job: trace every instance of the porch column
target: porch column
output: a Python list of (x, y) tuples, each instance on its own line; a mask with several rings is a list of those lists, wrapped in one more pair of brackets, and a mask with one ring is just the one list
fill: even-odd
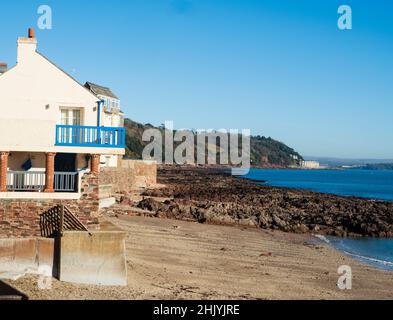
[(48, 193), (53, 193), (54, 191), (54, 171), (55, 159), (56, 153), (46, 153), (46, 173), (45, 188), (45, 192)]
[(91, 172), (98, 173), (99, 173), (100, 169), (100, 155), (96, 154), (92, 154), (91, 157)]
[(7, 176), (8, 162), (9, 152), (0, 152), (0, 192), (7, 192)]

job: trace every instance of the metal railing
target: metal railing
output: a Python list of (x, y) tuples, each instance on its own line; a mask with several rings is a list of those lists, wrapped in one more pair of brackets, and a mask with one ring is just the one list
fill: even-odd
[(72, 192), (76, 191), (78, 174), (77, 172), (55, 172), (54, 179), (54, 190), (60, 192)]
[[(7, 174), (7, 187), (8, 191), (25, 192), (42, 192), (45, 190), (46, 172), (39, 172), (29, 171), (25, 172), (17, 171), (9, 171)], [(76, 192), (77, 190), (78, 172), (55, 172), (54, 177), (54, 188), (55, 192)]]
[(11, 171), (7, 173), (7, 189), (10, 191), (38, 191), (42, 192), (45, 188), (45, 172), (27, 172)]
[(56, 146), (61, 146), (93, 147), (122, 148), (125, 148), (125, 128), (117, 127), (102, 127), (80, 126), (60, 125), (56, 125)]

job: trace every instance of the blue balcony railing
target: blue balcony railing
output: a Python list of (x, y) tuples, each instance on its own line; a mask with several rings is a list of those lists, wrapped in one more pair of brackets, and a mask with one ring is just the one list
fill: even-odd
[(115, 127), (103, 127), (81, 126), (57, 125), (56, 128), (56, 146), (96, 147), (117, 148), (125, 148), (125, 128)]

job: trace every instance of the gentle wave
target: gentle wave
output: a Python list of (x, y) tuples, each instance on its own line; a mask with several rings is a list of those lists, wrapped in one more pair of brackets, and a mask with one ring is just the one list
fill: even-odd
[(331, 244), (330, 240), (326, 237), (322, 235), (315, 235), (315, 237), (324, 242), (328, 244)]
[(343, 243), (343, 240), (339, 241), (340, 242), (332, 241), (327, 237), (323, 235), (314, 235), (316, 238), (325, 243), (329, 245), (339, 251), (361, 262), (375, 267), (379, 267), (383, 269), (386, 269), (393, 270), (393, 262), (389, 261), (358, 254), (348, 251), (347, 250), (352, 248), (347, 244)]
[(378, 259), (365, 256), (354, 254), (346, 251), (342, 251), (346, 254), (355, 258), (372, 262), (384, 265), (385, 266), (393, 267), (393, 262)]

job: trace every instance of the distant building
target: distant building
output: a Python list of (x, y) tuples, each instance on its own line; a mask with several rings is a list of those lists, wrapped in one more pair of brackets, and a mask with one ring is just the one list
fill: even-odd
[(307, 169), (316, 169), (320, 168), (320, 163), (316, 161), (301, 161), (300, 164), (301, 167)]
[[(101, 122), (103, 126), (108, 127), (124, 127), (124, 113), (121, 111), (120, 100), (112, 91), (110, 88), (89, 82), (86, 82), (85, 87), (98, 97), (102, 101), (103, 109), (103, 118)], [(118, 163), (120, 157), (113, 155), (102, 155), (101, 158), (101, 166), (110, 167), (117, 167)]]

